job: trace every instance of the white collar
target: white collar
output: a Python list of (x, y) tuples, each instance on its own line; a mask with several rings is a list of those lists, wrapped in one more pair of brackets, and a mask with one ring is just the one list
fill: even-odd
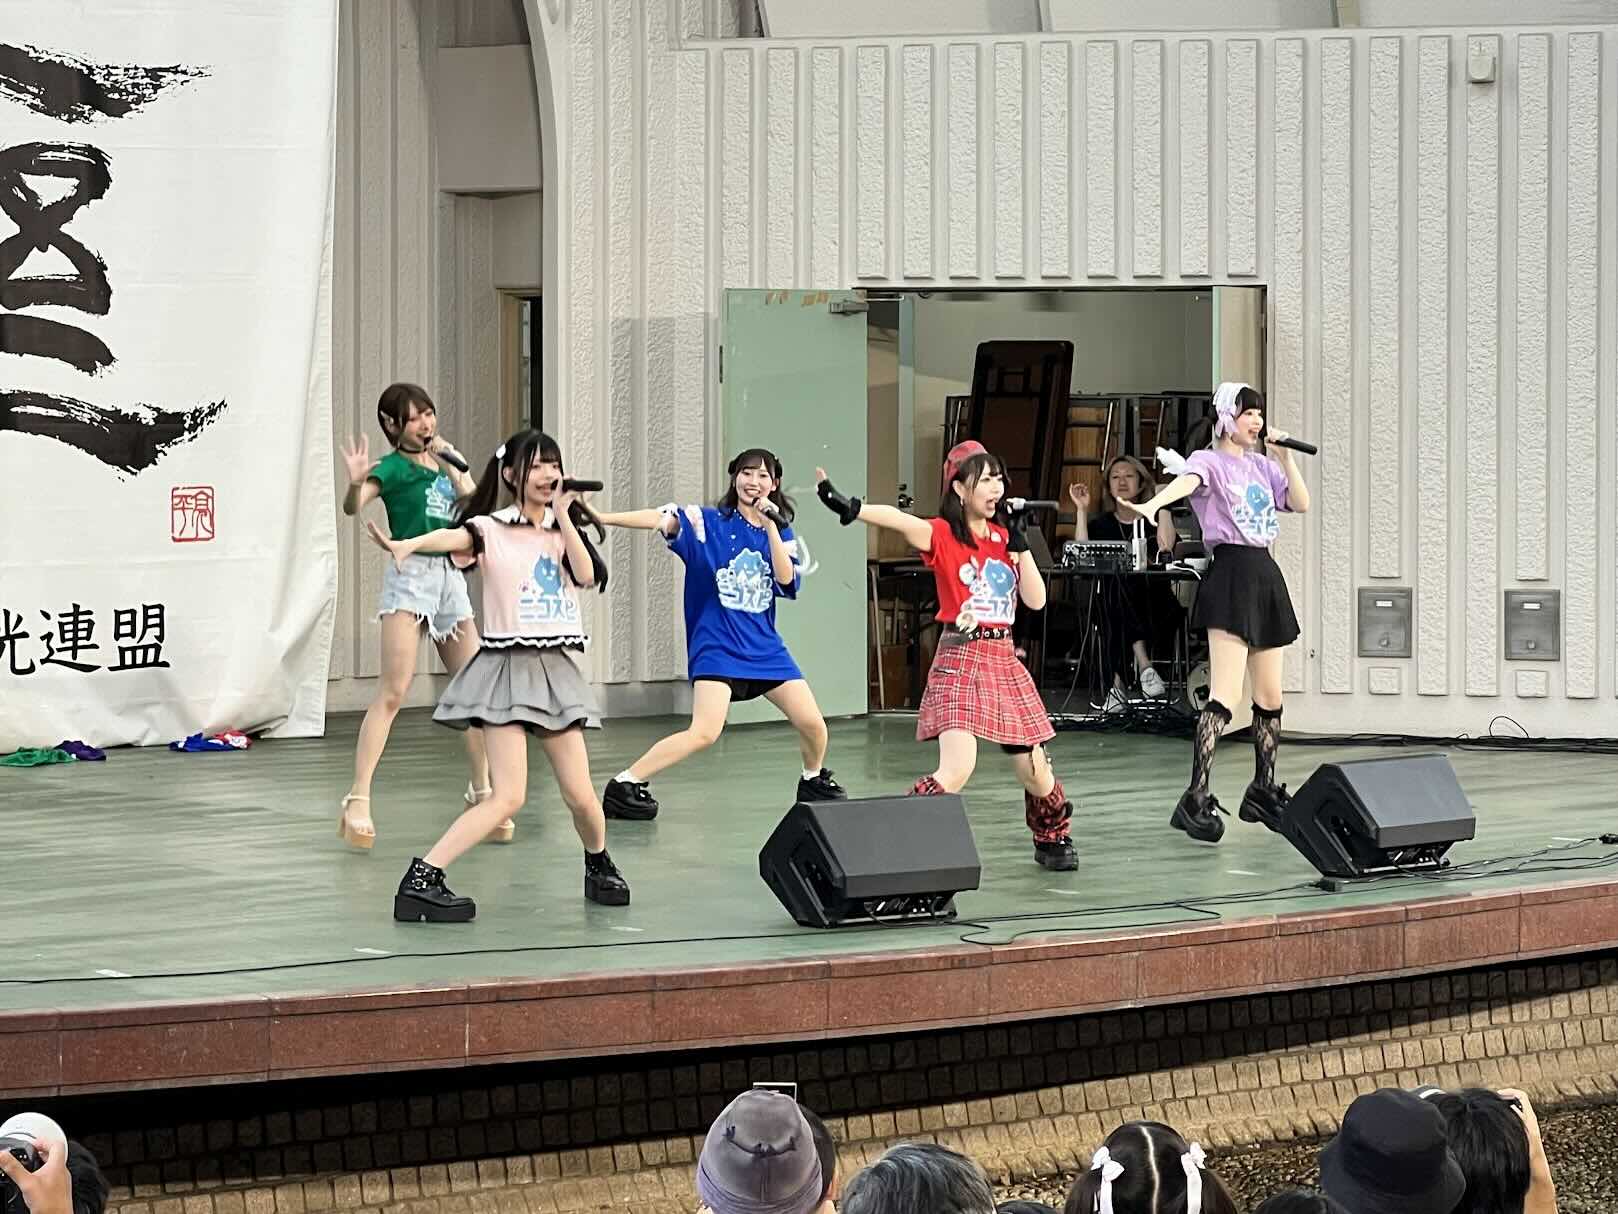
[[(513, 504), (494, 513), (490, 516), (499, 522), (516, 525), (533, 525), (531, 521), (523, 517), (517, 505)], [(541, 529), (559, 529), (559, 523), (550, 507), (546, 506), (540, 525)]]

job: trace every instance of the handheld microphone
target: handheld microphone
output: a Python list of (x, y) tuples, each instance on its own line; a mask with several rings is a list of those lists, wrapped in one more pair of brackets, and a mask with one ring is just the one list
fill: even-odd
[(1264, 438), (1265, 442), (1290, 449), (1308, 455), (1318, 455), (1318, 447), (1303, 440), (1288, 436), (1290, 437), (1278, 439), (1269, 437)]
[(1010, 514), (1020, 514), (1028, 511), (1045, 509), (1054, 510), (1060, 510), (1060, 504), (1052, 500), (1034, 500), (1017, 497), (1005, 498), (1003, 503)]
[(431, 452), (435, 457), (461, 472), (469, 472), (469, 465), (455, 453), (448, 450)]
[(598, 480), (586, 479), (564, 478), (562, 482), (562, 490), (566, 492), (598, 492), (604, 490), (604, 482)]

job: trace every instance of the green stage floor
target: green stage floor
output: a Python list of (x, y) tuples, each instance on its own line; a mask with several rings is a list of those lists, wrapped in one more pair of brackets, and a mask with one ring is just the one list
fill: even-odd
[[(610, 848), (634, 887), (631, 908), (600, 908), (582, 900), (580, 849), (538, 748), (531, 748), (531, 798), (511, 847), (486, 845), (454, 866), (452, 885), (480, 901), (473, 925), (397, 925), (390, 917), (392, 892), (409, 857), (423, 852), (459, 808), (464, 779), (460, 741), (421, 711), (402, 714), (373, 790), (379, 842), (370, 855), (346, 850), (335, 837), (337, 802), (348, 783), (357, 716), (333, 717), (326, 739), (262, 742), (246, 753), (178, 754), (159, 749), (113, 751), (105, 763), (4, 771), (0, 778), (0, 909), (9, 939), (0, 957), (0, 1010), (91, 1007), (162, 1000), (333, 991), (465, 980), (764, 961), (1097, 931), (1389, 902), (1606, 876), (1612, 869), (1498, 875), (1454, 884), (1405, 877), (1334, 896), (1305, 888), (1266, 898), (1252, 895), (1309, 882), (1316, 874), (1281, 838), (1233, 819), (1219, 848), (1195, 846), (1166, 826), (1189, 760), (1187, 740), (1122, 734), (1061, 733), (1051, 747), (1058, 770), (1078, 807), (1074, 833), (1082, 858), (1078, 873), (1051, 874), (1034, 866), (1018, 789), (1003, 756), (988, 746), (966, 797), (983, 863), (983, 888), (958, 899), (962, 919), (982, 924), (817, 931), (795, 927), (757, 875), (757, 850), (791, 801), (799, 766), (794, 734), (782, 724), (741, 727), (654, 784), (664, 812), (655, 823), (610, 823)], [(1618, 828), (1613, 759), (1596, 755), (1454, 752), (1450, 757), (1478, 815), (1478, 840), (1451, 853), (1459, 862), (1533, 851)], [(913, 717), (891, 716), (833, 722), (830, 764), (856, 797), (900, 793), (934, 760), (933, 747), (915, 743)], [(668, 719), (616, 721), (589, 739), (598, 785), (678, 722)], [(1295, 788), (1323, 760), (1372, 756), (1374, 749), (1290, 745), (1281, 749), (1281, 777)], [(1233, 808), (1251, 772), (1251, 748), (1234, 740), (1222, 746), (1213, 788)], [(1144, 906), (1168, 899), (1202, 899), (1201, 908)]]

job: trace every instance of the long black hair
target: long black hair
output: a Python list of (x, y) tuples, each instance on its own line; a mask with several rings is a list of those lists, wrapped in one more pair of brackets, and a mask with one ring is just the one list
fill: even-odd
[[(456, 524), (463, 524), (470, 518), (494, 513), (503, 486), (520, 505), (522, 498), (522, 488), (534, 463), (553, 463), (565, 473), (561, 452), (554, 438), (536, 429), (525, 429), (509, 437), (489, 460), (472, 493), (457, 501)], [(605, 591), (608, 578), (608, 569), (596, 546), (589, 537), (589, 529), (595, 529), (597, 542), (605, 542), (604, 528), (600, 520), (586, 504), (577, 500), (570, 505), (569, 514), (591, 558), (596, 590)], [(511, 481), (507, 483), (501, 474), (509, 469)]]
[(410, 407), (415, 405), (419, 413), (436, 412), (436, 407), (426, 390), (419, 385), (406, 382), (395, 382), (384, 389), (379, 397), (376, 411), (379, 425), (392, 446), (397, 447), (404, 427), (410, 419)]
[(763, 467), (775, 482), (775, 487), (768, 496), (775, 505), (780, 516), (782, 526), (790, 525), (795, 516), (795, 505), (782, 489), (783, 467), (779, 459), (769, 449), (753, 448), (741, 452), (731, 460), (727, 468), (729, 482), (725, 493), (716, 505), (722, 513), (733, 514), (738, 510), (740, 500), (736, 488), (736, 475), (747, 468)]
[[(1006, 478), (1005, 466), (999, 457), (987, 452), (970, 455), (956, 470), (951, 482), (944, 486), (938, 514), (947, 521), (955, 538), (964, 545), (975, 548), (976, 542), (966, 521), (962, 498), (953, 491), (953, 483), (960, 482), (969, 492), (984, 475), (993, 474)], [(992, 521), (1004, 528), (1008, 525), (1003, 497)]]

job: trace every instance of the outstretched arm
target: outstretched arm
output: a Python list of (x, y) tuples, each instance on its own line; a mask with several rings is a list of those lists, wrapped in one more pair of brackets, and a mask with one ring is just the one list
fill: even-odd
[(1156, 522), (1158, 511), (1191, 495), (1201, 485), (1201, 477), (1194, 473), (1184, 473), (1177, 477), (1144, 503), (1126, 502), (1120, 503), (1127, 509), (1150, 522)]
[(396, 566), (401, 566), (409, 556), (418, 553), (440, 554), (472, 551), (474, 542), (471, 532), (465, 527), (439, 529), (407, 540), (396, 540), (386, 536), (373, 521), (367, 520), (366, 527), (368, 533), (374, 542), (393, 556)]
[(817, 496), (846, 524), (856, 521), (897, 532), (918, 552), (927, 552), (931, 550), (932, 530), (930, 520), (909, 514), (891, 506), (861, 503), (858, 498), (847, 498), (837, 492), (828, 480), (824, 469), (816, 468)]
[(604, 525), (633, 529), (661, 531), (666, 536), (675, 534), (679, 527), (678, 514), (655, 509), (643, 509), (623, 512), (598, 512), (597, 516)]

